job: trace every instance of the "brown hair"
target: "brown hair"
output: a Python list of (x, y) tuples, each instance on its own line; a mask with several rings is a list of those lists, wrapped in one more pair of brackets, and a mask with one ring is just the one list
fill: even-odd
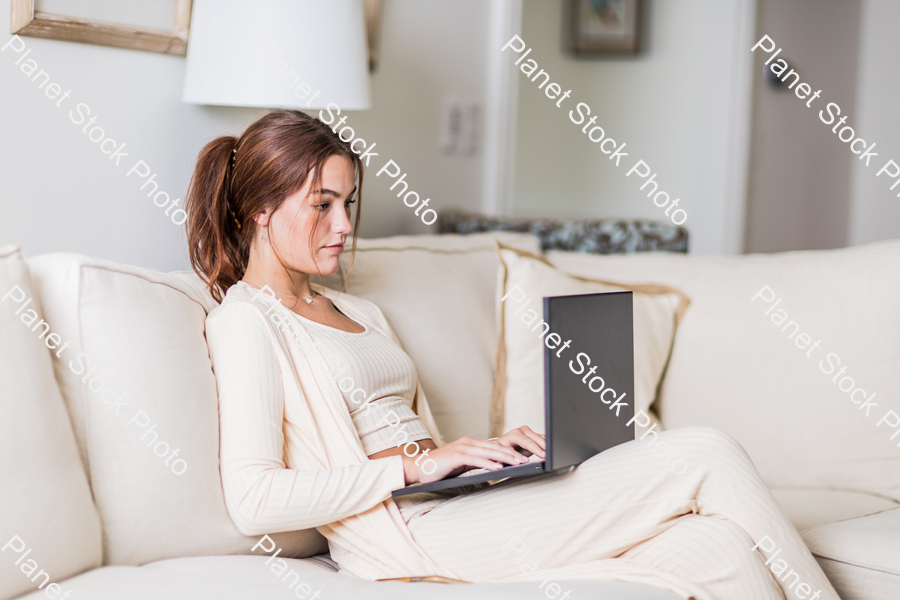
[(354, 167), (356, 183), (357, 212), (353, 228), (350, 263), (352, 267), (360, 216), (363, 169), (362, 162), (349, 145), (321, 121), (298, 110), (279, 109), (268, 113), (250, 125), (239, 137), (221, 136), (208, 143), (199, 154), (184, 204), (188, 215), (186, 226), (190, 258), (193, 269), (207, 282), (207, 288), (215, 299), (221, 303), (225, 291), (243, 277), (249, 258), (250, 244), (258, 224), (251, 218), (265, 210), (276, 211), (288, 197), (302, 188), (311, 172), (313, 176), (312, 189), (317, 189), (321, 178), (322, 167), (328, 158), (335, 155), (346, 156)]

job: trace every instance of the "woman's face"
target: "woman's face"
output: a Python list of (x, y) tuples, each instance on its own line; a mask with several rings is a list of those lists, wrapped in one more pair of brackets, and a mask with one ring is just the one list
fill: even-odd
[(352, 232), (350, 196), (355, 192), (354, 169), (349, 159), (341, 155), (333, 155), (324, 162), (320, 184), (317, 189), (311, 189), (313, 176), (309, 175), (303, 187), (288, 198), (269, 218), (266, 212), (255, 219), (263, 227), (270, 220), (269, 232), (278, 255), (289, 269), (309, 274), (316, 274), (320, 272), (324, 275), (335, 273), (339, 267), (339, 256), (343, 250), (347, 236)]

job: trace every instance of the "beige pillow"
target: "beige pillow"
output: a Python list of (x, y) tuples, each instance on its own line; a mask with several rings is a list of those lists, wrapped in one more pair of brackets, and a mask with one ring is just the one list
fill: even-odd
[[(532, 298), (536, 301), (546, 296), (574, 295), (627, 290), (633, 291), (635, 387), (634, 409), (652, 415), (651, 408), (667, 365), (678, 324), (690, 300), (677, 289), (658, 285), (629, 285), (577, 277), (563, 273), (538, 256), (497, 244), (501, 262), (499, 274), (497, 303), (500, 331), (497, 359), (497, 378), (492, 405), (492, 435), (499, 435), (515, 427), (527, 425), (536, 431), (544, 432), (543, 340), (523, 322), (515, 326), (529, 311), (514, 315), (521, 305), (500, 300), (516, 286), (524, 292), (525, 298)], [(645, 430), (640, 420), (635, 420), (638, 438)]]
[[(452, 234), (390, 237), (379, 239), (359, 239), (355, 261), (345, 289), (348, 293), (370, 300), (379, 306), (417, 367), (418, 374), (434, 418), (446, 442), (464, 436), (482, 439), (488, 437), (490, 407), (496, 356), (496, 326), (494, 301), (498, 263), (495, 238), (505, 244), (535, 252), (540, 252), (538, 239), (530, 234), (497, 232), (466, 235)], [(341, 256), (342, 272), (347, 273), (349, 252)], [(340, 290), (339, 275), (325, 282)]]
[(102, 557), (100, 522), (77, 448), (75, 437), (59, 388), (54, 377), (50, 348), (60, 346), (57, 324), (46, 315), (31, 285), (27, 266), (17, 247), (3, 246), (0, 250), (0, 386), (0, 546), (5, 547), (0, 562), (0, 600), (4, 600), (38, 588), (60, 596), (60, 586), (54, 584), (82, 571), (100, 566)]
[[(167, 273), (69, 254), (46, 254), (28, 261), (47, 318), (70, 346), (53, 359), (61, 390), (73, 419), (73, 426), (103, 526), (104, 564), (135, 565), (176, 557), (229, 554), (249, 554), (257, 538), (241, 535), (226, 511), (219, 469), (219, 435), (216, 385), (204, 333), (206, 315), (216, 304), (194, 274)], [(313, 529), (271, 535), (286, 556), (303, 558), (326, 550), (326, 539)]]

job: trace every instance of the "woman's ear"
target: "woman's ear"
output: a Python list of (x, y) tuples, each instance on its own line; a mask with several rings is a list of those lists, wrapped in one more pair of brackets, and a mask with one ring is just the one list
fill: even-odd
[(269, 219), (269, 211), (266, 209), (252, 217), (255, 222), (260, 226), (263, 227), (267, 226)]

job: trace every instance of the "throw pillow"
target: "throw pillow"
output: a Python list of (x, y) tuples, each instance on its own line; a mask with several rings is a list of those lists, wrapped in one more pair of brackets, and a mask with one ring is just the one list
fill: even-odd
[[(561, 272), (541, 257), (524, 251), (506, 247), (498, 243), (501, 264), (499, 272), (497, 303), (499, 331), (496, 384), (492, 401), (492, 435), (499, 435), (515, 427), (526, 425), (539, 432), (544, 433), (543, 364), (543, 341), (523, 322), (516, 325), (523, 315), (514, 315), (518, 305), (500, 301), (516, 285), (526, 296), (537, 300), (546, 296), (574, 295), (628, 290), (633, 292), (634, 317), (635, 415), (640, 410), (651, 416), (651, 423), (657, 423), (651, 409), (668, 363), (677, 328), (690, 300), (677, 289), (656, 284), (630, 285), (578, 277)], [(652, 425), (640, 426), (640, 421), (635, 421), (636, 436), (640, 437)]]

